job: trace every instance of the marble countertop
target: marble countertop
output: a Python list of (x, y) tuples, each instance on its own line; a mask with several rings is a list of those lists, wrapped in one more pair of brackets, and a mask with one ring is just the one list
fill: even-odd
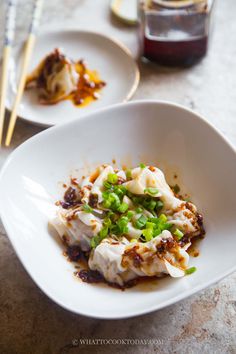
[[(179, 303), (154, 313), (136, 318), (116, 321), (95, 320), (71, 314), (55, 304), (40, 291), (25, 271), (16, 256), (0, 222), (0, 348), (0, 353), (46, 353), (111, 353), (174, 353), (181, 354), (236, 353), (236, 274), (234, 273), (215, 285)], [(170, 100), (192, 108), (202, 114), (236, 146), (236, 23), (235, 18), (236, 4), (235, 0), (219, 1), (216, 10), (214, 35), (208, 56), (196, 66), (186, 69), (172, 69), (162, 68), (152, 64), (140, 64), (141, 82), (133, 99), (143, 99), (148, 98)], [(108, 33), (124, 42), (137, 56), (137, 45), (135, 29), (121, 24), (109, 14), (109, 0), (52, 0), (46, 2), (42, 25), (42, 29), (58, 27), (79, 27)], [(42, 129), (19, 120), (17, 124), (12, 147), (0, 149), (0, 167), (15, 147)], [(19, 0), (21, 7), (18, 12), (16, 44), (25, 37), (30, 19), (31, 0)], [(131, 342), (125, 345), (110, 344), (106, 341), (104, 345), (78, 344), (80, 339), (140, 339), (151, 340), (146, 344)], [(2, 43), (4, 16), (3, 1), (0, 3), (0, 39)], [(92, 27), (96, 21), (96, 28)]]

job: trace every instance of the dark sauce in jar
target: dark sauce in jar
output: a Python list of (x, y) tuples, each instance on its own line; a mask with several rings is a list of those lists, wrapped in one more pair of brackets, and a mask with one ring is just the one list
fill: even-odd
[[(188, 66), (193, 64), (200, 60), (207, 53), (210, 31), (210, 17), (212, 8), (213, 0), (207, 0), (197, 1), (191, 0), (187, 1), (183, 0), (176, 1), (160, 0), (147, 1), (141, 0), (140, 3), (140, 38), (142, 50), (142, 56), (147, 59), (155, 61), (159, 64), (173, 66)], [(181, 2), (186, 5), (180, 6)], [(171, 7), (168, 3), (172, 3)]]

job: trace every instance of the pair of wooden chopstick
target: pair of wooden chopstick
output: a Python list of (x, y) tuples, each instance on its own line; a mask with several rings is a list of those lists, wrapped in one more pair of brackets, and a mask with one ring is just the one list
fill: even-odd
[[(9, 146), (11, 141), (14, 130), (17, 117), (17, 113), (22, 96), (24, 91), (26, 80), (28, 67), (31, 56), (34, 46), (36, 38), (36, 33), (38, 26), (43, 4), (43, 0), (35, 0), (33, 15), (29, 31), (29, 34), (25, 44), (23, 60), (17, 91), (10, 118), (5, 144), (7, 146)], [(8, 6), (6, 23), (5, 38), (3, 56), (2, 73), (1, 88), (0, 111), (0, 145), (1, 147), (3, 128), (4, 124), (5, 110), (5, 101), (6, 95), (8, 74), (8, 70), (12, 45), (14, 34), (15, 24), (16, 8), (16, 4), (17, 0), (8, 0)]]

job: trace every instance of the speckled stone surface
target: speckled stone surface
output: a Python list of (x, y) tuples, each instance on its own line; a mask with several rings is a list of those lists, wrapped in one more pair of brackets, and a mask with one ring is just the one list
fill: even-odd
[[(119, 321), (108, 321), (96, 320), (74, 315), (57, 306), (40, 291), (27, 274), (18, 260), (9, 242), (3, 227), (0, 222), (0, 354), (53, 353), (140, 353), (217, 354), (236, 354), (236, 277), (235, 273), (212, 287), (166, 309), (141, 317)], [(209, 55), (195, 67), (187, 69), (171, 69), (161, 68), (153, 64), (140, 64), (141, 83), (133, 99), (153, 98), (169, 100), (183, 104), (196, 110), (206, 116), (208, 120), (224, 133), (231, 142), (236, 145), (236, 25), (235, 17), (236, 9), (235, 0), (220, 0), (217, 5), (215, 31)], [(137, 48), (135, 29), (123, 25), (109, 15), (108, 0), (47, 0), (41, 29), (59, 27), (80, 27), (94, 29), (111, 34), (125, 43), (136, 56)], [(0, 149), (0, 166), (16, 146), (41, 130), (40, 128), (18, 121), (13, 143), (10, 149)], [(123, 345), (113, 344), (93, 345), (77, 344), (80, 338), (137, 339), (154, 340), (148, 344), (137, 344)], [(32, 1), (28, 0), (19, 0), (23, 8), (18, 10), (17, 27), (17, 43), (24, 38), (28, 26)], [(0, 2), (0, 36), (2, 40), (4, 18), (3, 1)]]

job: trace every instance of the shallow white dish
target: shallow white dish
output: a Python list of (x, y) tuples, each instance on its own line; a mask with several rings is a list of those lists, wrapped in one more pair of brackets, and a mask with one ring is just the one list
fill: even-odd
[[(129, 100), (137, 88), (139, 81), (139, 71), (136, 63), (128, 49), (118, 42), (102, 34), (80, 30), (65, 30), (61, 31), (47, 32), (38, 36), (36, 44), (29, 68), (29, 73), (33, 70), (44, 57), (56, 48), (61, 48), (66, 55), (74, 60), (84, 59), (87, 63), (89, 69), (97, 71), (100, 75), (101, 79), (108, 84), (101, 90), (101, 97), (87, 106), (83, 107), (75, 107), (72, 102), (67, 100), (54, 105), (42, 105), (38, 103), (37, 95), (35, 90), (29, 90), (25, 92), (19, 109), (19, 116), (32, 123), (45, 126), (50, 126), (67, 122), (104, 107)], [(6, 103), (7, 109), (11, 110), (16, 90), (16, 82), (22, 56), (22, 48), (15, 51), (15, 56), (16, 68), (12, 62), (11, 78)]]
[[(210, 285), (236, 269), (235, 253), (236, 243), (235, 231), (236, 227), (236, 192), (235, 188), (236, 174), (236, 155), (234, 150), (220, 134), (200, 116), (180, 106), (168, 103), (151, 101), (140, 101), (115, 106), (105, 109), (73, 122), (47, 130), (35, 136), (14, 151), (3, 168), (0, 177), (0, 212), (3, 222), (13, 246), (23, 265), (35, 282), (50, 298), (63, 307), (76, 313), (93, 317), (110, 319), (130, 317), (156, 310), (176, 302)], [(122, 291), (101, 285), (83, 283), (73, 276), (74, 266), (63, 257), (61, 246), (48, 231), (48, 220), (54, 213), (54, 201), (60, 197), (60, 190), (58, 182), (66, 180), (73, 169), (105, 162), (111, 162), (114, 157), (119, 162), (136, 164), (141, 161), (159, 166), (167, 175), (169, 183), (174, 173), (178, 174), (178, 182), (185, 192), (189, 192), (193, 201), (203, 214), (207, 233), (200, 245), (200, 256), (191, 259), (190, 266), (197, 266), (197, 272), (180, 279), (166, 278), (155, 282), (149, 286), (139, 286)]]

